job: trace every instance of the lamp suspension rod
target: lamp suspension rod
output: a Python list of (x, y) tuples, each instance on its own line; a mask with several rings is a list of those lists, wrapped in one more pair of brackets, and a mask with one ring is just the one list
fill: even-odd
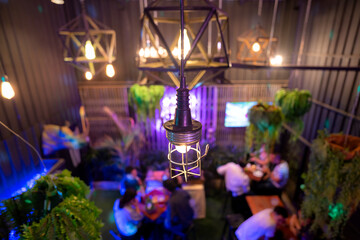
[(180, 88), (186, 88), (186, 84), (184, 74), (184, 1), (182, 0), (180, 0), (180, 13), (181, 31), (181, 59), (180, 76)]
[(3, 74), (6, 75), (7, 75), (6, 71), (5, 70), (4, 64), (2, 60), (2, 56), (0, 54), (0, 63), (2, 71)]
[(269, 44), (267, 50), (267, 56), (270, 57), (272, 43), (272, 39), (274, 34), (275, 24), (277, 12), (278, 6), (278, 0), (275, 0), (274, 8), (273, 13), (271, 29), (270, 34), (269, 40)]

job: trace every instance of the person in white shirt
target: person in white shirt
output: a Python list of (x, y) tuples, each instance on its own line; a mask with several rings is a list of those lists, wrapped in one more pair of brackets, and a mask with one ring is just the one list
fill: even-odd
[(125, 192), (122, 198), (115, 201), (113, 209), (114, 213), (115, 222), (118, 229), (121, 235), (127, 237), (134, 236), (138, 233), (138, 228), (143, 218), (143, 214), (139, 211), (138, 202), (136, 198), (136, 190), (129, 188)]
[(232, 196), (234, 197), (239, 196), (243, 194), (248, 192), (250, 190), (249, 183), (250, 182), (249, 178), (239, 164), (237, 164), (233, 162), (230, 162), (217, 168), (218, 175), (219, 174), (225, 176), (225, 185), (227, 190), (232, 192)]
[(243, 170), (240, 165), (233, 162), (230, 162), (217, 168), (218, 174), (223, 175), (225, 179), (225, 183), (226, 189), (232, 193), (232, 209), (234, 213), (243, 213), (244, 215), (248, 215), (248, 208), (246, 202), (245, 195), (250, 189), (250, 180)]
[(249, 218), (240, 225), (236, 231), (235, 234), (238, 240), (256, 240), (260, 238), (266, 239), (274, 237), (277, 225), (283, 224), (288, 216), (287, 210), (281, 206), (277, 206), (273, 209), (269, 208), (261, 211)]

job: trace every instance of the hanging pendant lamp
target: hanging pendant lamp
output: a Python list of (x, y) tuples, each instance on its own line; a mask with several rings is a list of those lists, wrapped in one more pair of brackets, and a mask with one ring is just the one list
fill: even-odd
[(185, 62), (184, 55), (184, 5), (183, 0), (180, 0), (180, 14), (181, 34), (180, 32), (181, 46), (180, 52), (181, 56), (180, 63), (180, 80), (181, 78), (180, 86), (177, 90), (177, 106), (175, 115), (175, 119), (170, 120), (164, 123), (164, 127), (166, 130), (166, 136), (169, 141), (168, 155), (170, 174), (172, 178), (183, 175), (186, 182), (189, 176), (201, 176), (201, 159), (207, 155), (209, 146), (206, 145), (205, 150), (205, 154), (201, 156), (201, 149), (199, 143), (201, 139), (201, 131), (202, 127), (201, 123), (191, 118), (191, 113), (189, 105), (189, 90), (186, 86), (186, 80), (184, 74), (184, 66)]

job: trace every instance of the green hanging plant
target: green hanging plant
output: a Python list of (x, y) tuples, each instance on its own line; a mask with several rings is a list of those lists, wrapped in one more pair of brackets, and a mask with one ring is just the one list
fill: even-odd
[(34, 223), (30, 226), (24, 225), (24, 231), (21, 238), (28, 240), (43, 239), (62, 239), (66, 240), (75, 239), (81, 239), (85, 240), (90, 239), (101, 239), (101, 234), (100, 230), (103, 225), (98, 219), (101, 212), (93, 203), (83, 198), (79, 198), (75, 196), (71, 196), (54, 208), (53, 208), (51, 212), (38, 223)]
[(288, 90), (282, 89), (276, 92), (275, 99), (275, 104), (280, 107), (283, 113), (285, 118), (285, 122), (293, 128), (296, 133), (292, 139), (296, 140), (302, 133), (304, 126), (303, 122), (301, 118), (310, 110), (311, 106), (311, 101), (308, 99), (311, 99), (311, 93), (307, 90), (297, 90), (299, 89), (292, 90)]
[[(310, 230), (314, 232), (321, 230), (325, 236), (318, 236), (330, 239), (339, 239), (346, 222), (354, 211), (360, 202), (360, 177), (359, 173), (360, 167), (360, 152), (356, 149), (359, 145), (354, 144), (354, 141), (359, 143), (360, 137), (349, 136), (348, 140), (345, 140), (345, 136), (341, 134), (333, 134), (328, 136), (321, 130), (317, 139), (314, 140), (311, 149), (311, 155), (307, 173), (305, 177), (305, 185), (304, 189), (305, 197), (301, 207), (303, 216), (308, 219), (312, 219)], [(339, 143), (338, 139), (342, 144), (341, 150), (339, 145), (334, 146), (334, 141)], [(349, 153), (355, 153), (349, 155), (353, 158), (348, 158)]]
[(2, 207), (0, 211), (1, 216), (0, 221), (1, 226), (0, 237), (5, 236), (12, 230), (13, 230), (19, 235), (23, 232), (23, 225), (29, 226), (33, 223), (39, 221), (43, 218), (64, 200), (72, 196), (76, 196), (84, 199), (89, 192), (89, 187), (77, 177), (72, 177), (70, 172), (66, 169), (60, 173), (53, 175), (42, 176), (40, 179), (36, 180), (34, 187), (19, 195), (5, 200), (1, 202)]
[(248, 112), (250, 124), (247, 128), (246, 133), (246, 145), (249, 152), (254, 145), (255, 150), (260, 149), (261, 145), (265, 144), (267, 150), (270, 150), (273, 146), (278, 138), (280, 129), (284, 118), (280, 108), (276, 106), (265, 104), (267, 103), (259, 103), (252, 107)]
[(155, 109), (160, 109), (160, 101), (163, 96), (165, 91), (165, 87), (161, 85), (142, 86), (138, 84), (134, 84), (130, 89), (128, 99), (130, 106), (135, 108), (136, 112), (140, 118), (143, 122), (147, 118), (154, 118), (155, 113)]

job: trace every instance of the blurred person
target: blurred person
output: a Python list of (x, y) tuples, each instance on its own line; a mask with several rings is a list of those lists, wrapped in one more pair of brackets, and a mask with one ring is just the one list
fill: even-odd
[(249, 192), (250, 188), (249, 183), (250, 185), (250, 180), (240, 165), (233, 162), (230, 162), (226, 164), (218, 167), (217, 170), (218, 174), (223, 175), (225, 179), (225, 186), (227, 190), (231, 192), (232, 196), (232, 206), (233, 212), (237, 213), (241, 213), (245, 216), (249, 215), (248, 212), (248, 208), (245, 197), (245, 194)]
[(126, 190), (130, 188), (135, 189), (141, 196), (144, 192), (144, 190), (142, 182), (138, 175), (136, 168), (135, 168), (131, 166), (127, 166), (125, 169), (125, 175), (122, 181), (121, 186), (121, 194), (123, 195)]
[(163, 182), (164, 188), (168, 190), (171, 194), (168, 203), (168, 207), (165, 216), (164, 226), (171, 231), (176, 232), (185, 232), (192, 225), (193, 221), (194, 214), (193, 210), (190, 205), (190, 195), (184, 190), (180, 188), (178, 183), (176, 179), (169, 179)]
[(288, 217), (288, 213), (285, 207), (277, 206), (273, 209), (269, 208), (261, 211), (255, 214), (242, 223), (238, 228), (235, 233), (238, 239), (239, 240), (256, 240), (260, 238), (265, 239), (265, 240), (274, 237), (276, 229), (276, 227), (280, 225), (285, 223), (286, 218)]
[(137, 198), (136, 200), (136, 194), (137, 194), (136, 190), (132, 188), (128, 188), (125, 192), (122, 198), (115, 201), (113, 209), (114, 213), (115, 222), (118, 229), (123, 239), (138, 239), (140, 234), (138, 230), (142, 219), (143, 219), (143, 215), (140, 211)]
[(273, 154), (269, 154), (270, 164), (273, 164), (273, 170), (271, 170), (271, 167), (265, 167), (262, 169), (264, 173), (263, 179), (259, 182), (252, 185), (252, 189), (255, 193), (262, 194), (273, 194), (275, 193), (279, 195), (286, 184), (288, 180), (289, 176), (289, 166), (287, 162), (281, 158), (280, 154), (276, 153)]

